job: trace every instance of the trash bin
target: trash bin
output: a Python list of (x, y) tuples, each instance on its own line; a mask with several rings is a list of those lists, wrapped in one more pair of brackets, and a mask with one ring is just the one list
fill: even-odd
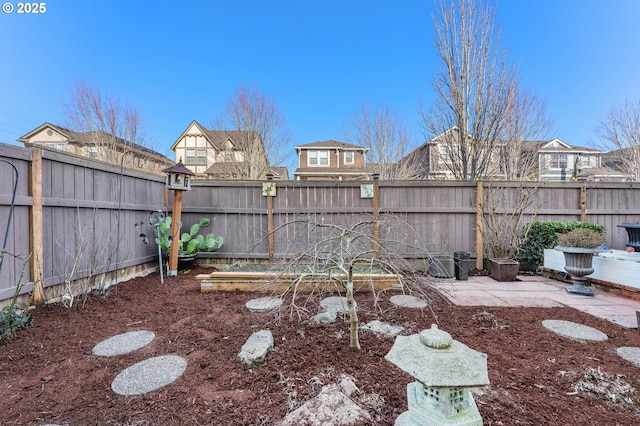
[(470, 260), (470, 253), (465, 251), (454, 251), (455, 276), (456, 280), (468, 280), (469, 276)]
[(429, 272), (429, 276), (433, 278), (444, 279), (453, 279), (455, 275), (454, 260), (453, 256), (449, 255), (434, 255), (430, 257)]

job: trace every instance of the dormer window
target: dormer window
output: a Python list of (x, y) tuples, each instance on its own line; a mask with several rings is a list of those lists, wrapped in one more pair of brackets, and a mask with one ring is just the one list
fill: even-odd
[(308, 150), (308, 166), (329, 166), (329, 150)]
[(353, 165), (355, 161), (354, 151), (345, 151), (344, 154), (344, 164), (347, 165)]

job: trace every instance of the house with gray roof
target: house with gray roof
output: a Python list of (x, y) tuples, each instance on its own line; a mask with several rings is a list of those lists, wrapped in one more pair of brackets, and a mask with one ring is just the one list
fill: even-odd
[(370, 179), (370, 174), (367, 170), (365, 157), (368, 148), (333, 140), (319, 141), (294, 147), (298, 158), (298, 167), (294, 172), (294, 180), (365, 180)]
[(129, 168), (140, 169), (153, 173), (162, 175), (165, 168), (172, 166), (174, 162), (165, 156), (149, 148), (102, 131), (82, 132), (76, 132), (60, 126), (46, 122), (16, 140), (23, 143), (26, 147), (35, 146), (59, 151)]

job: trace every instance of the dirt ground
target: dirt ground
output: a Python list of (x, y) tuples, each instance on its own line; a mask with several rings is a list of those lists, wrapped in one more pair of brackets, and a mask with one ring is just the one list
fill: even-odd
[[(406, 408), (406, 385), (413, 379), (383, 359), (394, 341), (361, 331), (361, 351), (349, 347), (347, 320), (321, 325), (289, 318), (288, 313), (249, 313), (244, 306), (247, 301), (265, 294), (230, 292), (201, 293), (195, 275), (208, 271), (199, 268), (188, 275), (166, 278), (162, 286), (157, 273), (122, 283), (107, 297), (91, 296), (83, 307), (64, 308), (53, 304), (33, 310), (33, 325), (17, 333), (6, 345), (0, 347), (0, 421), (1, 425), (50, 423), (76, 425), (112, 424), (125, 425), (271, 425), (318, 393), (322, 385), (336, 383), (342, 373), (352, 376), (363, 395), (355, 400), (368, 410), (377, 425), (390, 425)], [(415, 310), (394, 307), (387, 299), (394, 293), (382, 293), (376, 309), (371, 294), (357, 294), (361, 324), (378, 319), (407, 328), (405, 334), (417, 333), (436, 322), (455, 339), (487, 355), (490, 385), (474, 395), (485, 425), (640, 425), (640, 404), (615, 403), (593, 393), (577, 392), (574, 385), (585, 380), (585, 372), (592, 368), (616, 377), (619, 382), (640, 389), (640, 370), (612, 352), (622, 346), (640, 347), (640, 334), (569, 308), (528, 308), (460, 307), (452, 305), (435, 293), (431, 297), (431, 309)], [(185, 374), (174, 383), (136, 398), (119, 396), (111, 390), (111, 382), (121, 370), (144, 359), (165, 354), (178, 354), (189, 360)], [(149, 346), (130, 354), (108, 358), (92, 356), (92, 347), (103, 339), (132, 330), (151, 330), (157, 337)], [(264, 364), (249, 370), (235, 358), (248, 337), (259, 329), (271, 329), (276, 345)], [(543, 319), (569, 320), (594, 327), (609, 335), (609, 341), (601, 343), (581, 343), (556, 335), (540, 325)], [(305, 302), (311, 315), (318, 313), (317, 298)]]

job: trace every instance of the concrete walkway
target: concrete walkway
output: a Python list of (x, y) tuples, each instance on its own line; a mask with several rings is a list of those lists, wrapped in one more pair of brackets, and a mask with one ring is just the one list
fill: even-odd
[(636, 329), (638, 325), (636, 313), (640, 311), (640, 302), (613, 295), (591, 287), (595, 293), (594, 297), (582, 296), (569, 294), (564, 290), (571, 284), (539, 276), (518, 276), (518, 282), (499, 282), (490, 277), (481, 277), (470, 277), (468, 281), (457, 281), (453, 283), (441, 283), (435, 282), (431, 284), (454, 304), (464, 306), (515, 306), (538, 307), (571, 307), (622, 326)]

